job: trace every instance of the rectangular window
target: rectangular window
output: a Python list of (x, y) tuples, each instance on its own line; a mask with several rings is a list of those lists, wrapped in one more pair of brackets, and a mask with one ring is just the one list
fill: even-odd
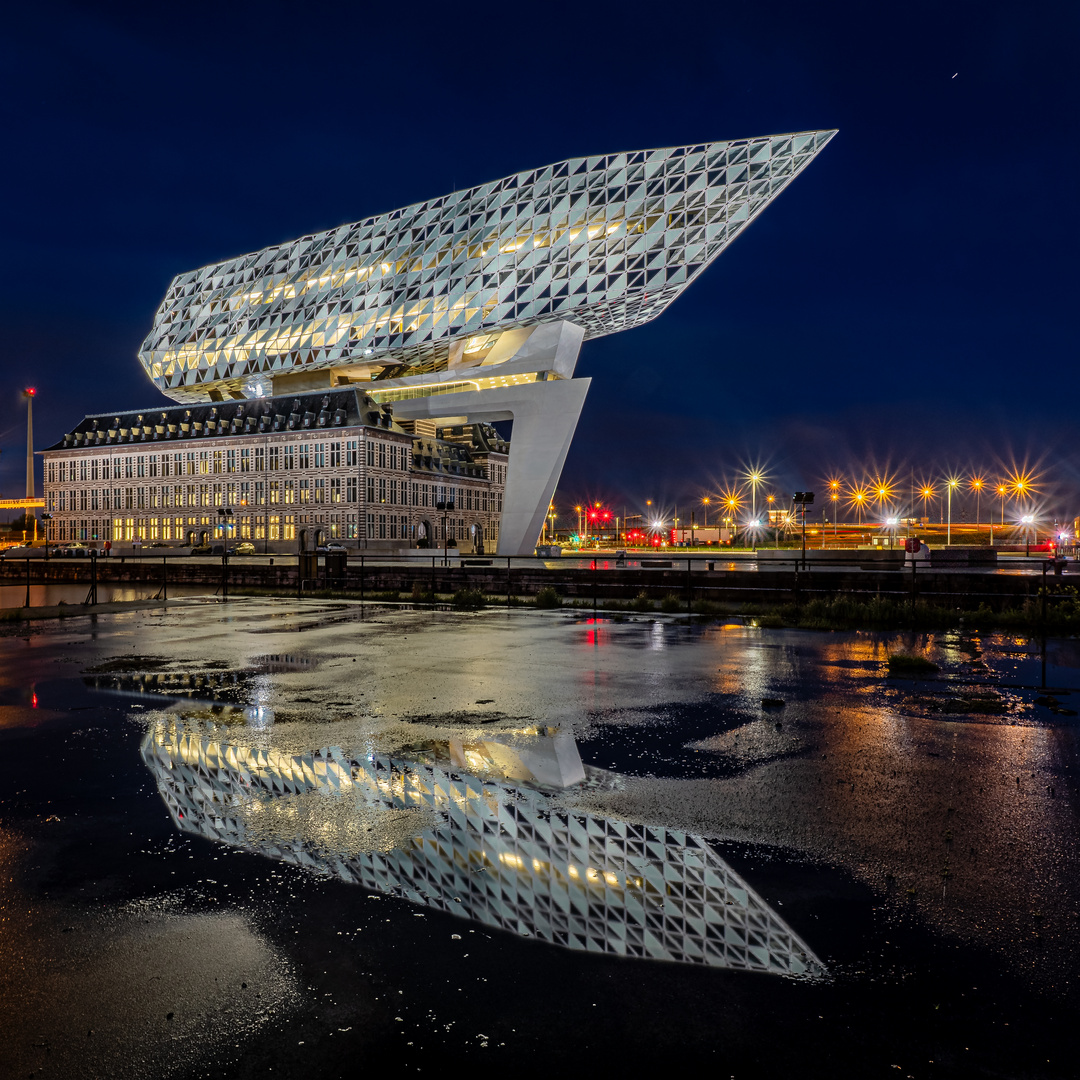
[(153, 478), (158, 476), (158, 455), (149, 455), (149, 476)]
[(251, 471), (251, 449), (242, 449), (240, 452), (240, 472), (247, 472)]
[(79, 464), (79, 478), (83, 483), (89, 479), (88, 473), (89, 465), (89, 460), (85, 458), (81, 458)]
[(330, 481), (330, 501), (333, 503), (341, 503), (341, 482), (340, 478), (332, 478)]
[(418, 506), (419, 492), (419, 484), (416, 482), (412, 482), (411, 487), (411, 503), (414, 507)]
[(235, 449), (228, 449), (226, 452), (226, 457), (227, 473), (235, 473), (237, 470), (237, 455)]
[(330, 468), (339, 468), (341, 465), (341, 442), (334, 442), (329, 444), (330, 456)]
[(368, 513), (366, 516), (366, 529), (365, 536), (370, 539), (375, 539), (375, 513)]
[(279, 501), (279, 481), (275, 480), (271, 480), (269, 486), (269, 500), (271, 505), (277, 505)]
[(379, 539), (387, 539), (387, 514), (379, 514)]
[(255, 482), (255, 504), (261, 506), (266, 504), (265, 489), (265, 482), (260, 480)]
[(367, 478), (367, 503), (375, 503), (375, 481), (373, 477), (369, 476)]
[(387, 468), (387, 447), (385, 442), (380, 441), (379, 446), (379, 466), (382, 468)]
[(366, 455), (368, 467), (374, 467), (375, 463), (375, 445), (373, 439), (367, 438), (366, 443), (367, 451)]
[(265, 449), (262, 447), (257, 447), (254, 451), (254, 471), (261, 472), (265, 470)]
[(204, 450), (199, 452), (198, 465), (198, 470), (200, 475), (210, 475), (211, 461), (210, 452)]
[(310, 500), (310, 482), (307, 478), (300, 481), (300, 496), (299, 501), (302, 503), (308, 503)]
[(292, 504), (294, 501), (294, 482), (290, 480), (284, 482), (284, 500), (285, 504)]
[(348, 477), (346, 484), (346, 501), (353, 503), (357, 502), (358, 494), (358, 479), (355, 477)]
[(314, 467), (320, 469), (326, 467), (325, 454), (325, 443), (316, 443), (314, 455)]
[(299, 452), (299, 468), (304, 470), (311, 468), (310, 461), (310, 444), (300, 444), (298, 448)]
[(387, 500), (387, 483), (386, 478), (379, 478), (379, 502), (385, 504)]
[(357, 448), (358, 444), (357, 440), (349, 440), (346, 444), (346, 467), (355, 467), (358, 463), (358, 457)]
[(321, 503), (325, 502), (325, 480), (322, 478), (316, 478), (314, 482), (314, 487), (315, 503)]
[(283, 446), (283, 468), (287, 470), (293, 470), (296, 466), (296, 445), (290, 443)]
[(134, 474), (134, 462), (132, 456), (125, 456), (123, 460), (124, 462), (124, 478), (133, 478)]

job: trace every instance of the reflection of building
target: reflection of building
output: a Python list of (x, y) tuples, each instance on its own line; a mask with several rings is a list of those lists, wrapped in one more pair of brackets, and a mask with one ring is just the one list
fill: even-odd
[[(456, 506), (446, 523), (446, 534), (456, 543), (478, 546), (481, 536), (490, 551), (498, 539), (509, 446), (491, 426), (480, 424), (440, 428), (418, 422), (395, 423), (390, 411), (357, 388), (292, 396), (113, 415), (89, 416), (45, 454), (45, 493), (51, 540), (191, 544), (218, 537), (259, 542), (259, 549), (294, 549), (298, 540), (338, 539), (363, 545), (414, 546), (425, 539), (432, 547), (443, 542), (443, 515), (435, 504), (451, 500)], [(225, 525), (219, 510), (231, 510), (231, 525)]]
[[(88, 418), (67, 447), (164, 440), (172, 423), (178, 443), (213, 447), (223, 422), (248, 434), (252, 418), (261, 426), (265, 406), (237, 404), (270, 396), (276, 413), (295, 395), (359, 387), (364, 408), (393, 408), (395, 419), (429, 440), (436, 429), (513, 419), (514, 452), (510, 459), (498, 530), (499, 554), (531, 553), (561, 472), (590, 380), (573, 378), (582, 341), (641, 325), (659, 315), (823, 148), (835, 132), (810, 132), (571, 159), (180, 274), (172, 280), (138, 356), (148, 375), (164, 394), (188, 407), (217, 407), (218, 427), (181, 433), (173, 410), (139, 420)], [(657, 375), (688, 377), (688, 359), (657, 357)], [(370, 535), (372, 507), (361, 484), (357, 527)], [(104, 435), (105, 427), (139, 434)], [(97, 419), (98, 431), (81, 430)]]
[[(333, 747), (298, 755), (237, 745), (181, 719), (156, 721), (143, 740), (142, 754), (177, 825), (185, 831), (332, 873), (339, 878), (490, 925), (576, 949), (781, 974), (803, 974), (822, 970), (812, 952), (700, 836), (561, 809), (544, 790), (527, 784), (541, 777), (554, 786), (578, 781), (584, 772), (570, 735), (541, 736), (505, 745), (499, 740), (431, 745), (408, 760), (380, 756), (352, 757)], [(316, 816), (299, 820), (289, 800), (311, 796), (326, 810), (352, 795), (368, 811), (389, 815), (415, 809), (439, 816), (433, 828), (428, 817), (379, 851), (337, 843), (334, 830)], [(279, 824), (268, 833), (264, 823), (270, 816)]]

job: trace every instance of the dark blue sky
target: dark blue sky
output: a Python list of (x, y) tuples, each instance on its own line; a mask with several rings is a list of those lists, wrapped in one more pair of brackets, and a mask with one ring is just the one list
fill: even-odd
[(560, 490), (562, 498), (689, 500), (754, 458), (768, 464), (781, 487), (817, 485), (828, 472), (894, 468), (932, 476), (978, 465), (991, 476), (1015, 460), (1038, 463), (1071, 494), (1080, 480), (1076, 416), (1078, 6), (1070, 3), (742, 4), (349, 5), (276, 3), (64, 4), (45, 1), (8, 11), (0, 46), (0, 101), (4, 130), (0, 315), (0, 491), (21, 495), (24, 435), (20, 386), (37, 384), (36, 444), (48, 445), (84, 413), (159, 403), (135, 356), (170, 278), (177, 272), (568, 156), (830, 127), (841, 132), (817, 159), (665, 314), (644, 328), (585, 344), (578, 372), (595, 378)]

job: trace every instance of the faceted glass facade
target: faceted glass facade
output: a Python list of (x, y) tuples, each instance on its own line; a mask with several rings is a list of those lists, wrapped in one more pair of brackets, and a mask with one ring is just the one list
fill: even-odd
[(165, 394), (183, 403), (270, 393), (275, 376), (330, 368), (361, 379), (425, 375), (461, 363), (483, 363), (504, 330), (563, 320), (579, 325), (588, 339), (640, 325), (658, 315), (816, 155), (836, 132), (811, 132), (570, 159), (182, 274), (173, 279), (139, 355), (148, 374)]

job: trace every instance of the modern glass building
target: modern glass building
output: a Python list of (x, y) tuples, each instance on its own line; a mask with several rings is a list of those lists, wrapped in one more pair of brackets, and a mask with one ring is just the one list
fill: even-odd
[[(181, 274), (172, 281), (138, 355), (147, 373), (163, 393), (186, 406), (209, 406), (355, 387), (379, 408), (387, 408), (399, 426), (425, 424), (429, 433), (512, 419), (513, 439), (497, 531), (498, 554), (531, 554), (562, 469), (590, 381), (573, 377), (582, 341), (640, 325), (659, 315), (819, 153), (835, 131), (808, 132), (570, 159)], [(369, 527), (365, 508), (357, 528)]]

